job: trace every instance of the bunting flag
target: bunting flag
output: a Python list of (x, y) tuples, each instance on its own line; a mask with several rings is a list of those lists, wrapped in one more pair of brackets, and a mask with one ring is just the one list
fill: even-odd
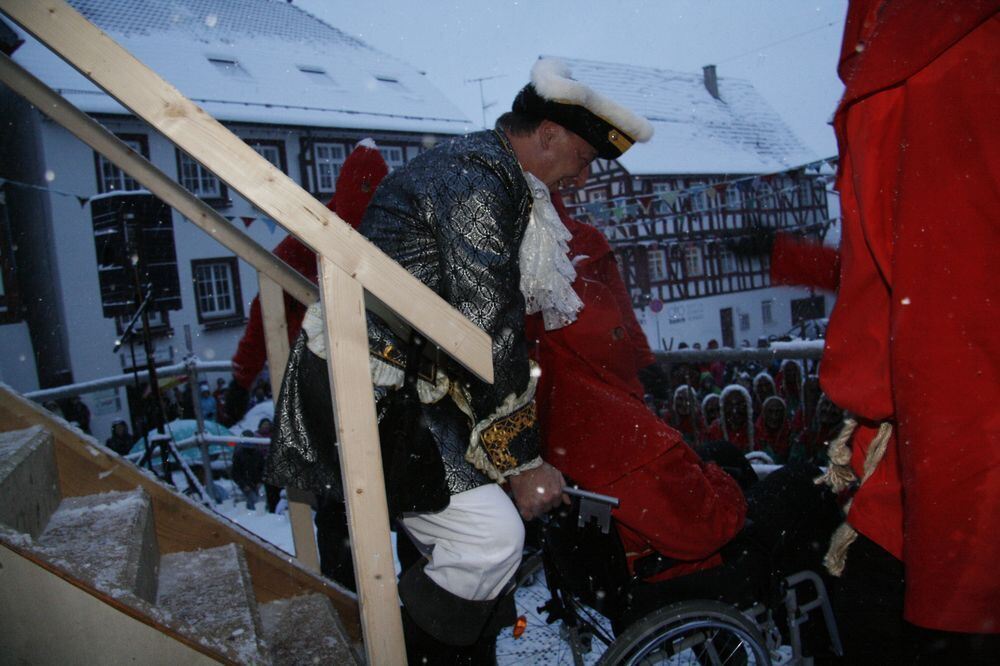
[[(0, 188), (8, 184), (17, 187), (48, 192), (62, 196), (71, 197), (77, 200), (82, 209), (90, 202), (90, 196), (84, 196), (50, 187), (37, 185), (15, 180), (0, 178)], [(5, 193), (3, 193), (3, 198), (0, 203), (6, 203)]]
[(263, 217), (262, 220), (267, 227), (270, 234), (273, 234), (277, 226), (277, 223), (269, 217)]
[(672, 207), (678, 199), (678, 193), (674, 191), (665, 191), (659, 193), (659, 197), (661, 201), (666, 203)]
[(257, 218), (250, 216), (241, 216), (240, 218), (246, 228), (249, 228)]

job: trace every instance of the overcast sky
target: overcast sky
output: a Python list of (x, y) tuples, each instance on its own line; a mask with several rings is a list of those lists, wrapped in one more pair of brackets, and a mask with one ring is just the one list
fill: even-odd
[(499, 77), (483, 83), (487, 103), (496, 103), (485, 112), (488, 125), (508, 107), (516, 91), (525, 84), (533, 61), (541, 54), (609, 61), (700, 73), (702, 65), (717, 64), (720, 80), (728, 76), (750, 80), (818, 158), (836, 154), (836, 145), (828, 121), (843, 90), (835, 72), (847, 1), (843, 0), (427, 0), (293, 0), (296, 4), (374, 47), (402, 59), (428, 74), (429, 79), (477, 125), (482, 122), (479, 86), (466, 80), (481, 77)]

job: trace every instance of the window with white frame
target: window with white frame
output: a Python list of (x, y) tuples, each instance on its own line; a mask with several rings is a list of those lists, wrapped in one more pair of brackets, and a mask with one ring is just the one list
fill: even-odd
[(704, 275), (703, 258), (701, 248), (697, 245), (686, 245), (683, 253), (686, 275), (689, 277), (698, 277)]
[(200, 323), (210, 323), (225, 320), (243, 321), (243, 310), (237, 261), (235, 257), (223, 257), (219, 258), (192, 260), (192, 273), (198, 318)]
[(746, 331), (750, 329), (750, 315), (744, 312), (740, 312), (738, 317), (739, 323), (739, 329), (742, 331)]
[(184, 152), (178, 150), (179, 180), (181, 185), (200, 198), (205, 199), (226, 199), (226, 191), (220, 180), (210, 171)]
[[(151, 333), (155, 335), (162, 335), (168, 333), (170, 329), (169, 313), (166, 311), (148, 311), (148, 319)], [(123, 334), (132, 316), (120, 315), (115, 317), (116, 328), (119, 335)], [(134, 331), (142, 331), (143, 327), (141, 319), (134, 326)]]
[(252, 142), (249, 144), (256, 152), (273, 165), (284, 172), (285, 168), (281, 147), (278, 143)]
[(657, 182), (652, 184), (652, 190), (655, 195), (654, 199), (655, 203), (655, 208), (658, 213), (669, 213), (672, 209), (672, 202), (676, 200), (676, 196), (670, 194), (673, 190), (672, 184), (668, 182)]
[(694, 182), (689, 185), (688, 189), (689, 211), (696, 212), (708, 210), (707, 186), (704, 182)]
[(404, 165), (403, 149), (400, 147), (388, 146), (390, 147), (379, 147), (379, 151), (391, 171)]
[[(103, 193), (117, 191), (132, 191), (142, 189), (141, 185), (135, 180), (102, 155), (95, 152), (97, 168), (98, 192)], [(119, 136), (120, 139), (134, 151), (148, 158), (145, 136)]]
[(650, 249), (647, 254), (649, 278), (651, 282), (661, 282), (667, 280), (666, 254), (664, 250), (660, 249)]
[(720, 248), (718, 251), (720, 274), (728, 274), (737, 272), (737, 264), (735, 256), (731, 251), (725, 248)]
[(762, 300), (761, 304), (762, 324), (769, 325), (773, 323), (773, 299)]
[(735, 185), (730, 185), (726, 191), (726, 199), (725, 201), (727, 208), (734, 209), (740, 208), (742, 199), (740, 189)]
[(346, 157), (343, 144), (327, 143), (316, 143), (313, 147), (315, 165), (316, 183), (317, 191), (323, 193), (332, 193), (335, 188), (336, 181)]

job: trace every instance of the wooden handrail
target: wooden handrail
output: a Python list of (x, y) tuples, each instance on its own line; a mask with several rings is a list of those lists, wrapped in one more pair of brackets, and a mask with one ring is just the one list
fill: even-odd
[[(398, 316), (483, 381), (493, 382), (492, 345), (489, 336), (341, 220), (268, 161), (135, 58), (62, 0), (0, 0), (0, 9), (85, 76), (207, 168), (255, 206), (314, 249), (319, 256), (330, 380), (366, 651), (370, 664), (403, 664), (406, 660), (397, 594), (368, 357), (365, 311), (369, 295), (389, 314)], [(111, 160), (145, 185), (152, 180), (179, 203), (191, 205), (144, 160), (114, 144), (104, 146), (120, 161)], [(108, 132), (97, 132), (84, 114), (62, 113), (72, 106), (60, 97), (53, 106), (37, 105), (59, 123), (106, 142)], [(284, 288), (281, 269), (258, 255), (255, 267)], [(212, 213), (201, 208), (188, 219), (205, 221), (214, 236), (224, 227)], [(256, 254), (253, 244), (230, 248), (240, 256)], [(266, 282), (262, 294), (267, 301), (273, 288)], [(30, 94), (45, 92), (36, 79)], [(17, 74), (15, 66), (2, 69), (8, 75)]]
[(137, 116), (152, 124), (157, 130), (271, 218), (361, 283), (365, 291), (478, 377), (493, 382), (492, 350), (489, 336), (340, 219), (284, 173), (141, 62), (62, 0), (0, 0), (2, 11)]

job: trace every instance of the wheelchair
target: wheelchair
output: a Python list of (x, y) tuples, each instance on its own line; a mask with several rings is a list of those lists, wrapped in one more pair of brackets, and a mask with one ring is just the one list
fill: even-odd
[(547, 623), (562, 622), (561, 633), (572, 649), (574, 663), (582, 665), (596, 638), (607, 647), (597, 664), (617, 665), (686, 664), (718, 665), (771, 664), (810, 664), (812, 659), (804, 655), (803, 626), (818, 608), (833, 655), (842, 655), (838, 632), (824, 583), (816, 573), (808, 570), (779, 578), (769, 574), (764, 585), (737, 580), (725, 594), (699, 592), (699, 584), (712, 570), (676, 577), (663, 584), (644, 581), (672, 564), (671, 560), (655, 554), (635, 562), (636, 575), (628, 572), (624, 549), (611, 518), (600, 525), (581, 519), (580, 499), (549, 515), (539, 526), (538, 550), (527, 558), (522, 572), (543, 569), (551, 599), (537, 610), (547, 614)]

